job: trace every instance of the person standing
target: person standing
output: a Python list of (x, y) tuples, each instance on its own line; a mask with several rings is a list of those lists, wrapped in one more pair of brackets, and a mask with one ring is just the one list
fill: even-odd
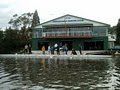
[(62, 42), (60, 42), (59, 47), (60, 48), (62, 48)]
[(60, 42), (59, 47), (59, 53), (60, 55), (60, 51), (63, 51), (62, 46), (62, 42)]
[(45, 53), (45, 46), (43, 44), (42, 51), (44, 55)]
[(29, 52), (28, 51), (28, 45), (26, 43), (25, 48), (25, 53)]
[(63, 54), (65, 54), (65, 44), (64, 46), (63, 44), (62, 49)]
[(64, 49), (65, 47), (65, 53), (67, 56), (68, 49), (67, 45), (66, 43)]
[(31, 44), (29, 44), (28, 49), (30, 55), (31, 53)]
[(59, 48), (59, 46), (56, 47), (57, 53), (57, 55), (60, 55)]
[(48, 47), (48, 52), (49, 56), (51, 54), (50, 50), (51, 52), (50, 44)]
[(80, 43), (79, 45), (79, 51), (82, 56), (82, 47)]
[(54, 46), (51, 46), (51, 54), (54, 54)]

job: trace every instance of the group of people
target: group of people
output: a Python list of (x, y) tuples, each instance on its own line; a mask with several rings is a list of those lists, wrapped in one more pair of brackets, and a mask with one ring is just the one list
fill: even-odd
[[(54, 51), (56, 51), (58, 55), (60, 55), (60, 51), (61, 51), (67, 55), (68, 49), (67, 44), (66, 44), (62, 46), (61, 42), (58, 46), (58, 44), (53, 45), (55, 46), (50, 46), (49, 44), (48, 49), (48, 53), (50, 54), (54, 54)], [(44, 45), (43, 44), (41, 51), (42, 49), (42, 53), (45, 54), (45, 50), (46, 50)]]
[(24, 53), (26, 54), (27, 53), (31, 54), (32, 53), (31, 50), (31, 45), (30, 44), (26, 45), (28, 44), (25, 45)]
[[(57, 55), (60, 55), (60, 51), (62, 51), (64, 55), (65, 53), (67, 56), (68, 50), (67, 44), (65, 44), (62, 46), (61, 42), (58, 46), (58, 44), (53, 45), (55, 46), (50, 46), (49, 44), (48, 49), (48, 54), (51, 55), (49, 54), (54, 54), (54, 51), (56, 51)], [(73, 47), (71, 54), (73, 55), (77, 55), (77, 54), (74, 48)], [(43, 44), (41, 51), (42, 49), (42, 53), (45, 54), (45, 50), (46, 50), (44, 45)], [(82, 56), (82, 47), (79, 43), (79, 51)]]

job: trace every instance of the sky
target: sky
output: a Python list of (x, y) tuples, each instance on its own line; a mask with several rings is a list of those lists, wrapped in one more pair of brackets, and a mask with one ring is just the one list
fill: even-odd
[(0, 0), (0, 28), (4, 28), (9, 27), (8, 23), (15, 13), (16, 14), (21, 15), (21, 14), (29, 12), (33, 13), (36, 9), (38, 12), (38, 14), (40, 18), (40, 22), (42, 23), (49, 20), (62, 16), (68, 14), (72, 15), (89, 19), (105, 23), (110, 24), (112, 26), (116, 25), (120, 16), (120, 0)]

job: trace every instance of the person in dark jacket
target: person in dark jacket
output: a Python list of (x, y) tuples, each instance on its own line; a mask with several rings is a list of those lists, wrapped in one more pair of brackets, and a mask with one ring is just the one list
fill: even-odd
[(66, 43), (64, 47), (65, 53), (67, 56), (68, 49), (67, 45)]
[(54, 46), (51, 46), (51, 54), (54, 54)]
[(56, 47), (57, 53), (57, 55), (61, 55), (60, 54), (59, 46)]
[(29, 44), (28, 47), (29, 54), (33, 53), (31, 51), (31, 44)]
[(74, 50), (76, 49), (72, 49), (72, 53), (70, 54), (75, 55), (77, 55), (76, 51)]
[(82, 47), (79, 43), (79, 51), (82, 56)]

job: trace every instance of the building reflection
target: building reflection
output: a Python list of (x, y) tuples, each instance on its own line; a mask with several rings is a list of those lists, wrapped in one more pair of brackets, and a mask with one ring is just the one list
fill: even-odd
[[(49, 59), (51, 58), (45, 59), (36, 58), (34, 59), (22, 59), (20, 58), (16, 60), (13, 57), (12, 59), (0, 60), (0, 65), (2, 65), (1, 68), (1, 72), (7, 73), (12, 76), (8, 78), (11, 82), (12, 81), (16, 80), (16, 83), (21, 83), (21, 85), (31, 86), (34, 85), (44, 86), (48, 87), (48, 85), (55, 85), (74, 86), (78, 86), (84, 89), (88, 90), (92, 87), (94, 90), (100, 88), (98, 87), (101, 83), (101, 85), (106, 85), (106, 83), (109, 84), (109, 80), (107, 80), (111, 78), (110, 72), (107, 71), (109, 71), (118, 70), (112, 73), (114, 77), (114, 74), (118, 73), (118, 75), (120, 75), (120, 60), (118, 59), (114, 61), (110, 60), (80, 60), (58, 59)], [(117, 80), (120, 80), (119, 77), (120, 76), (115, 76), (119, 79)], [(119, 83), (116, 85), (120, 85)], [(3, 78), (2, 76), (1, 78)]]
[(47, 68), (46, 67), (46, 60), (44, 58), (40, 60), (40, 63), (43, 69)]

